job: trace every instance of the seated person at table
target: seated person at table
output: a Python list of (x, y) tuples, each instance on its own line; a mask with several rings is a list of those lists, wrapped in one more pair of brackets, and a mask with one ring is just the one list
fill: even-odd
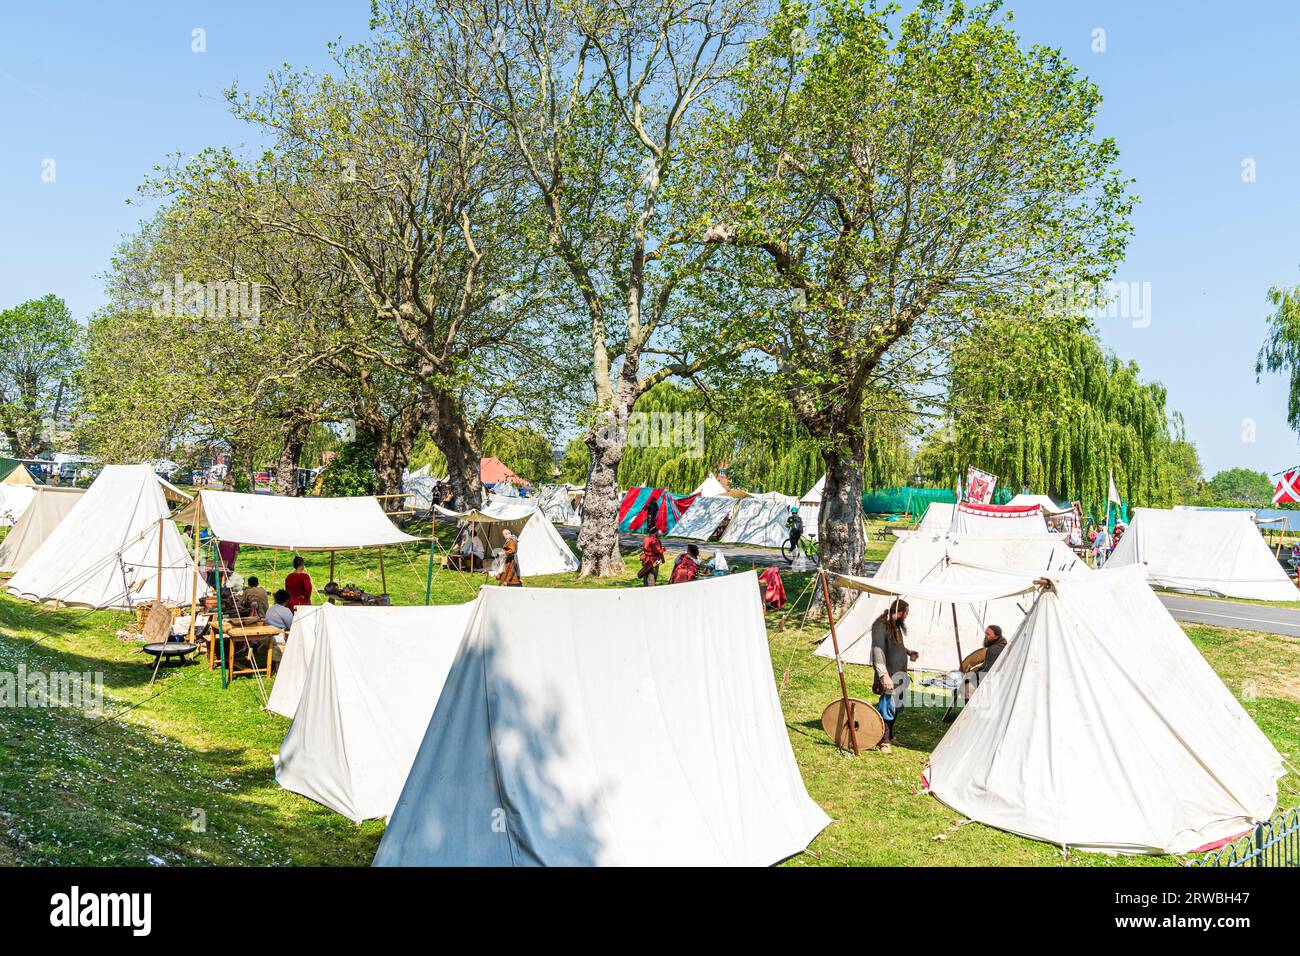
[(461, 551), (463, 566), (473, 570), (482, 566), (485, 555), (484, 543), (482, 537), (475, 530), (465, 538)]
[[(267, 624), (278, 628), (287, 633), (291, 628), (293, 621), (293, 609), (289, 606), (290, 598), (289, 592), (284, 589), (278, 589), (274, 595), (276, 604), (268, 609), (264, 616)], [(284, 643), (283, 636), (278, 636), (275, 641), (280, 644)]]
[(259, 579), (255, 576), (250, 576), (247, 581), (247, 585), (243, 593), (243, 602), (248, 614), (254, 616), (265, 618), (268, 610), (268, 596), (266, 590), (260, 586)]
[(670, 584), (689, 582), (696, 579), (700, 571), (699, 560), (699, 549), (697, 545), (692, 543), (687, 545), (687, 550), (679, 555), (674, 564), (670, 577)]
[(301, 556), (295, 556), (293, 563), (294, 571), (285, 577), (285, 589), (288, 593), (288, 606), (291, 611), (300, 605), (310, 605), (313, 587), (311, 578), (305, 570), (305, 562)]

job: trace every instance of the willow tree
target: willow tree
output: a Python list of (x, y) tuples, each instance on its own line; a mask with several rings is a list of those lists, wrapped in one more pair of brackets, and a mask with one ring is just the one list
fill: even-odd
[(767, 360), (755, 369), (778, 387), (822, 452), (827, 475), (819, 521), (824, 564), (837, 571), (861, 573), (864, 547), (861, 501), (868, 410), (875, 394), (918, 401), (932, 391), (947, 348), (989, 311), (1020, 311), (1060, 285), (1092, 287), (1109, 275), (1124, 246), (1131, 200), (1115, 167), (1117, 149), (1093, 132), (1100, 95), (1056, 50), (1024, 46), (993, 4), (974, 6), (925, 0), (903, 17), (892, 6), (829, 0), (812, 10), (798, 2), (785, 2), (739, 72), (734, 102), (718, 108), (691, 151), (702, 171), (695, 188), (698, 240), (726, 250), (725, 270), (754, 306), (730, 333), (759, 346)]
[(1274, 309), (1268, 320), (1268, 336), (1258, 355), (1256, 367), (1257, 382), (1265, 372), (1286, 374), (1289, 380), (1288, 384), (1287, 421), (1292, 430), (1300, 434), (1300, 286), (1294, 287), (1272, 287), (1268, 293), (1268, 300)]
[(1170, 503), (1173, 444), (1164, 386), (1142, 380), (1137, 366), (1106, 353), (1089, 330), (1068, 322), (1028, 322), (1004, 319), (990, 321), (958, 345), (952, 359), (949, 425), (940, 431), (934, 460), (941, 462), (941, 474), (930, 475), (949, 485), (969, 464), (996, 473), (1003, 485), (1047, 493), (1060, 500), (1080, 500), (1086, 508), (1103, 513), (1112, 474), (1121, 496), (1135, 506), (1166, 506)]

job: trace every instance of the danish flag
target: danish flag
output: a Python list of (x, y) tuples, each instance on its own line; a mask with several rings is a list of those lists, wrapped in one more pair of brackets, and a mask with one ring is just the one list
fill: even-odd
[(1285, 503), (1295, 503), (1300, 502), (1300, 466), (1284, 473), (1276, 486), (1274, 495), (1272, 500), (1274, 504)]

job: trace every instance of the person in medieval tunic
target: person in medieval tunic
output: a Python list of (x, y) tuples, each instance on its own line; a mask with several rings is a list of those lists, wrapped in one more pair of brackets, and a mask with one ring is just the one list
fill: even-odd
[(644, 539), (641, 555), (641, 568), (637, 575), (641, 580), (642, 586), (652, 586), (657, 583), (659, 565), (665, 560), (666, 553), (660, 541), (658, 528), (651, 524)]
[(286, 576), (285, 583), (285, 589), (289, 594), (288, 607), (291, 611), (300, 606), (311, 605), (312, 601), (311, 597), (313, 589), (312, 581), (309, 574), (305, 570), (305, 560), (300, 556), (296, 556), (293, 560), (293, 572)]
[(698, 577), (700, 569), (698, 544), (688, 544), (686, 551), (680, 554), (675, 561), (670, 577), (670, 583), (674, 584), (692, 581)]
[(522, 587), (522, 581), (518, 568), (518, 540), (516, 535), (508, 528), (503, 531), (505, 542), (501, 550), (502, 567), (497, 576), (498, 585), (508, 587)]
[(890, 753), (892, 744), (897, 742), (894, 732), (895, 721), (904, 706), (903, 695), (909, 662), (917, 659), (919, 653), (905, 647), (906, 623), (909, 607), (907, 602), (901, 598), (895, 598), (872, 624), (871, 660), (876, 673), (872, 691), (879, 695), (877, 709), (886, 726), (886, 733), (879, 746), (881, 752)]

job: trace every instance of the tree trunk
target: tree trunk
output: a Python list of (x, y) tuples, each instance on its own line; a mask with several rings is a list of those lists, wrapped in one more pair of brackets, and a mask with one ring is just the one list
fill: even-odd
[[(826, 469), (826, 477), (818, 520), (820, 563), (828, 571), (861, 576), (864, 572), (865, 537), (862, 507), (862, 465), (865, 455), (864, 441), (860, 436), (845, 440), (823, 452)], [(831, 588), (832, 599), (837, 615), (851, 602), (854, 592), (843, 588)]]
[(592, 458), (583, 500), (581, 524), (578, 537), (578, 547), (581, 553), (580, 576), (612, 577), (621, 574), (625, 567), (619, 548), (618, 513), (620, 502), (617, 475), (623, 452), (625, 437), (620, 416), (612, 411), (604, 415), (604, 424), (589, 431), (584, 440)]
[[(375, 471), (377, 482), (376, 494), (380, 496), (400, 496), (403, 491), (403, 474), (406, 469), (411, 449), (411, 445), (400, 440), (395, 440), (387, 428), (375, 434)], [(400, 497), (383, 497), (380, 502), (386, 510), (394, 510), (395, 505), (400, 504)]]
[(298, 484), (296, 478), (296, 471), (309, 426), (310, 425), (296, 418), (289, 426), (277, 463), (275, 483), (275, 494), (285, 496), (298, 496)]
[(483, 490), (480, 470), (482, 453), (477, 431), (466, 418), (463, 407), (455, 395), (438, 395), (431, 400), (429, 429), (435, 444), (447, 460), (448, 481), (460, 509), (479, 508), (483, 502)]

